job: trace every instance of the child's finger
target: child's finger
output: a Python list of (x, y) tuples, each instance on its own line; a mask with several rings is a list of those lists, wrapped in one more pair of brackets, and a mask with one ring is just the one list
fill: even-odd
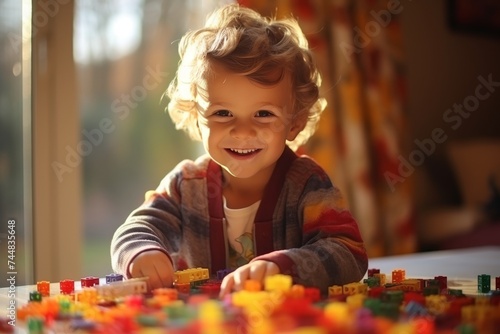
[(233, 275), (232, 273), (223, 278), (221, 285), (219, 297), (222, 298), (228, 294), (232, 291), (234, 284), (234, 280)]

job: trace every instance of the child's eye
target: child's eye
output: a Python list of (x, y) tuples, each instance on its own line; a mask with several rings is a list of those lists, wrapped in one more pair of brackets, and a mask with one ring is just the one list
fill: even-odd
[(267, 110), (260, 110), (256, 113), (256, 117), (270, 117), (275, 115), (271, 112)]
[(228, 110), (219, 110), (215, 112), (214, 111), (213, 115), (223, 117), (231, 117), (232, 115), (230, 111)]

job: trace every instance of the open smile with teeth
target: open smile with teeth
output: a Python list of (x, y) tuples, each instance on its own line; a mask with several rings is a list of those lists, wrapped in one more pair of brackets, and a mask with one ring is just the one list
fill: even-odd
[(259, 149), (237, 149), (229, 148), (231, 149), (227, 149), (231, 152), (243, 155), (251, 154), (257, 152), (261, 150)]

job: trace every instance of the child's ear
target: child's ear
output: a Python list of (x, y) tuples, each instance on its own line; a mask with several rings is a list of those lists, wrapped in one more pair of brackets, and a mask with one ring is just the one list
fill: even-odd
[(292, 124), (286, 138), (289, 141), (293, 141), (296, 137), (305, 127), (307, 123), (307, 112), (303, 112), (292, 120)]

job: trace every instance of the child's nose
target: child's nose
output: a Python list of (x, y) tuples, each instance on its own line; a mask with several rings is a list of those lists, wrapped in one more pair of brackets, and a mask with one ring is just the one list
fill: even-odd
[(251, 137), (255, 137), (256, 133), (256, 132), (251, 125), (246, 122), (240, 122), (237, 122), (231, 130), (231, 134), (234, 138), (241, 139), (245, 139)]

